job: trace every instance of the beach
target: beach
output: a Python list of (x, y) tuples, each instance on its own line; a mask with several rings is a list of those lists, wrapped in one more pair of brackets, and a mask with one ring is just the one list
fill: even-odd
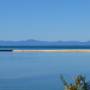
[(89, 53), (90, 53), (90, 49), (64, 49), (60, 50), (13, 50), (13, 52), (29, 52), (27, 53), (32, 52), (50, 52), (55, 53), (53, 52), (62, 53), (70, 53), (68, 52), (72, 53), (76, 52), (77, 53), (86, 53), (84, 52)]

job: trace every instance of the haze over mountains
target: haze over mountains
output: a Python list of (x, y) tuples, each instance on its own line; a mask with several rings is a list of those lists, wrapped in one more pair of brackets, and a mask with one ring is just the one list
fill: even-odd
[(90, 41), (85, 42), (75, 41), (42, 41), (31, 39), (30, 40), (20, 41), (0, 41), (0, 46), (61, 46), (65, 45), (63, 46), (72, 45), (88, 45), (86, 46), (90, 45)]

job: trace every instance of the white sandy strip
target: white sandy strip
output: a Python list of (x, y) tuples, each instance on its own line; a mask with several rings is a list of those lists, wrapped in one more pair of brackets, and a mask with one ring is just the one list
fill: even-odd
[(62, 50), (13, 50), (13, 52), (56, 52), (60, 53), (67, 52), (65, 53), (72, 52), (77, 52), (80, 53), (78, 52), (82, 53), (86, 53), (84, 52), (89, 53), (90, 53), (90, 50), (86, 49), (73, 49), (75, 50), (71, 49), (73, 50), (68, 49), (64, 49)]

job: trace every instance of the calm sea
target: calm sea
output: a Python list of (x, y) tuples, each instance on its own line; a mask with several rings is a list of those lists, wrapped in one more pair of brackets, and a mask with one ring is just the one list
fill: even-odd
[(90, 81), (90, 53), (18, 53), (4, 52), (0, 52), (0, 90), (63, 90), (63, 85), (60, 79), (60, 75), (62, 74), (69, 83), (73, 82), (74, 77), (79, 74), (82, 74), (86, 76), (88, 81), (89, 79)]
[(62, 45), (60, 46), (0, 46), (0, 50), (5, 49), (36, 49), (34, 50), (43, 49), (90, 49), (90, 45), (74, 45), (76, 46), (72, 45), (64, 45), (66, 46)]

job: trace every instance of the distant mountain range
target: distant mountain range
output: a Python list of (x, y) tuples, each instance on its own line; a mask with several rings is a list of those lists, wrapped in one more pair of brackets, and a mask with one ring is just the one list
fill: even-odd
[(0, 41), (0, 46), (69, 46), (67, 45), (71, 46), (75, 45), (73, 46), (79, 46), (84, 45), (89, 46), (90, 45), (90, 41), (85, 42), (75, 41), (42, 41), (30, 39), (31, 40), (19, 41)]

